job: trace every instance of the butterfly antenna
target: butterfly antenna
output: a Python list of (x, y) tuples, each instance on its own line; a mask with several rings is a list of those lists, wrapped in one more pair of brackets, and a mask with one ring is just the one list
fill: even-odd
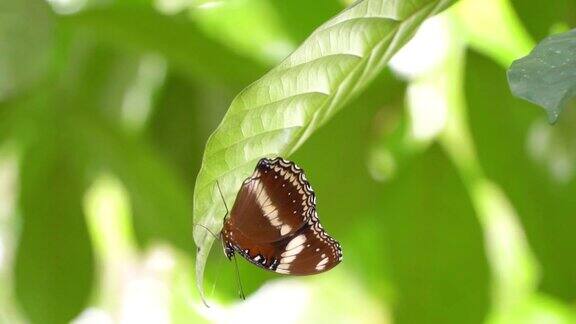
[(233, 255), (235, 266), (236, 273), (237, 283), (239, 291), (239, 295), (242, 300), (246, 300), (245, 295), (243, 289), (242, 283), (241, 282), (239, 269), (237, 261), (236, 256), (234, 253)]
[(226, 209), (226, 214), (224, 216), (224, 220), (225, 220), (229, 213), (229, 210), (225, 200), (218, 181), (216, 181), (217, 187), (220, 194), (222, 200)]

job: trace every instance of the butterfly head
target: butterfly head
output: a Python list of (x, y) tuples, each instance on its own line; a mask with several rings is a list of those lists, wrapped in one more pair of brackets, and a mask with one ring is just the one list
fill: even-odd
[(224, 252), (226, 256), (230, 261), (233, 256), (234, 254), (234, 249), (232, 244), (229, 239), (229, 236), (228, 231), (224, 230), (221, 233), (221, 240), (223, 247)]
[(266, 158), (264, 158), (260, 160), (259, 161), (257, 165), (256, 169), (263, 167), (269, 167), (270, 165), (270, 160)]

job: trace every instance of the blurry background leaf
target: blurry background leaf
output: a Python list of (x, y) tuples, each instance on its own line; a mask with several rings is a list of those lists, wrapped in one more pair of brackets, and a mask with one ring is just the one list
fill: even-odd
[(47, 3), (43, 1), (25, 0), (18, 1), (0, 0), (0, 100), (32, 86), (42, 80), (48, 70), (54, 44), (54, 31), (55, 27), (53, 15)]
[[(396, 308), (395, 316), (397, 323), (481, 323), (489, 307), (490, 297), (489, 272), (481, 228), (466, 189), (456, 170), (443, 151), (438, 146), (434, 146), (425, 153), (417, 157), (405, 167), (394, 181), (388, 185), (382, 195), (384, 202), (382, 223), (383, 229), (389, 242), (388, 249), (391, 275), (396, 293), (393, 302)], [(452, 271), (465, 268), (467, 271)]]
[(567, 305), (547, 296), (539, 294), (536, 294), (525, 301), (513, 307), (499, 316), (491, 319), (490, 323), (500, 324), (517, 323), (538, 324), (547, 322), (561, 324), (570, 324), (576, 322), (576, 316), (573, 310)]
[(537, 0), (510, 0), (513, 7), (522, 20), (526, 29), (530, 32), (534, 39), (542, 39), (549, 35), (562, 26), (574, 26), (576, 23), (576, 2), (569, 0), (552, 0), (544, 2)]
[(121, 52), (104, 44), (98, 43), (86, 38), (89, 33), (83, 32), (77, 32), (70, 45), (68, 57), (73, 67), (63, 70), (62, 84), (63, 83), (62, 91), (72, 98), (85, 109), (103, 114), (120, 125), (124, 116), (122, 108), (127, 92), (136, 79), (142, 58), (141, 54)]
[(92, 157), (95, 165), (101, 165), (119, 177), (128, 190), (133, 208), (135, 233), (141, 244), (151, 243), (151, 240), (160, 239), (170, 242), (181, 249), (189, 252), (193, 250), (193, 243), (190, 234), (192, 227), (192, 221), (190, 216), (191, 204), (189, 192), (182, 181), (166, 163), (163, 159), (159, 158), (155, 150), (141, 143), (137, 139), (114, 128), (103, 119), (91, 114), (80, 113), (74, 117), (74, 134), (78, 148), (83, 155)]
[[(210, 138), (207, 144), (201, 169), (197, 179), (194, 195), (194, 220), (216, 232), (221, 228), (221, 215), (226, 213), (215, 186), (216, 180), (220, 183), (224, 196), (230, 205), (240, 184), (254, 166), (258, 159), (267, 155), (288, 157), (320, 126), (330, 119), (341, 108), (344, 103), (355, 95), (383, 69), (389, 59), (403, 44), (407, 42), (424, 19), (446, 8), (453, 1), (437, 1), (395, 2), (386, 7), (377, 0), (364, 0), (357, 3), (320, 27), (294, 52), (278, 66), (239, 94), (233, 102), (222, 122)], [(214, 239), (210, 234), (197, 228), (194, 232), (195, 241), (200, 250), (197, 256), (196, 273), (199, 290), (203, 291), (203, 275), (206, 259)]]
[(171, 166), (178, 170), (178, 177), (185, 180), (188, 187), (192, 188), (201, 163), (201, 155), (210, 132), (217, 126), (234, 94), (225, 87), (215, 87), (208, 84), (192, 81), (175, 72), (170, 72), (162, 92), (159, 96), (156, 109), (151, 116), (147, 128), (147, 135), (158, 151), (169, 160)]
[[(459, 1), (455, 8), (460, 14), (455, 16), (458, 25), (457, 32), (465, 35), (467, 46), (489, 57), (503, 65), (508, 66), (517, 58), (528, 53), (534, 46), (534, 42), (533, 38), (524, 26), (517, 13), (512, 6), (509, 0), (492, 0), (488, 1), (480, 0), (466, 0)], [(538, 1), (528, 0), (526, 1), (514, 1), (520, 6), (525, 3), (531, 2), (534, 4)]]
[(278, 12), (272, 5), (270, 0), (227, 0), (221, 1), (201, 0), (193, 3), (190, 7), (189, 13), (192, 20), (197, 23), (203, 32), (210, 37), (218, 41), (242, 55), (250, 57), (266, 64), (275, 64), (289, 54), (295, 46), (291, 41), (289, 35), (289, 29), (283, 27), (279, 18), (282, 13)]
[[(24, 151), (20, 187), (20, 208), (22, 215), (22, 230), (15, 265), (15, 288), (20, 303), (28, 318), (34, 323), (63, 323), (69, 321), (82, 311), (90, 296), (94, 273), (94, 265), (93, 254), (82, 209), (82, 197), (85, 187), (83, 174), (74, 152), (68, 149), (70, 143), (60, 131), (62, 127), (60, 120), (51, 114), (43, 113), (38, 116), (37, 129), (41, 135), (35, 138), (35, 142)], [(36, 108), (46, 111), (47, 106), (54, 98), (48, 95), (39, 95)]]
[(276, 7), (281, 20), (286, 29), (290, 34), (293, 40), (299, 43), (306, 39), (317, 27), (342, 10), (343, 6), (338, 0), (319, 0), (315, 1), (297, 0), (290, 1), (276, 0), (270, 0), (271, 4)]
[(190, 22), (185, 16), (165, 16), (145, 6), (131, 7), (116, 6), (103, 9), (95, 9), (83, 12), (72, 16), (60, 18), (63, 23), (72, 28), (85, 27), (94, 35), (106, 43), (112, 44), (121, 48), (139, 52), (152, 52), (161, 54), (169, 61), (194, 78), (232, 84), (246, 84), (257, 78), (264, 70), (261, 65), (248, 58), (237, 55), (228, 48), (205, 36), (194, 23)]
[[(70, 121), (69, 126), (76, 153), (84, 158), (91, 176), (96, 176), (103, 172), (109, 171), (120, 179), (128, 191), (132, 206), (133, 218), (132, 222), (137, 240), (143, 247), (155, 241), (166, 241), (181, 249), (190, 252), (194, 249), (190, 233), (192, 226), (190, 215), (191, 205), (190, 191), (174, 171), (152, 146), (127, 128), (128, 124), (122, 123), (125, 113), (123, 105), (126, 99), (126, 93), (136, 81), (144, 58), (138, 53), (124, 53), (116, 51), (113, 47), (84, 40), (84, 33), (78, 33), (71, 43), (67, 53), (69, 61), (77, 62), (73, 68), (65, 70), (60, 79), (61, 93), (66, 95), (69, 99), (70, 110), (67, 117)], [(139, 104), (137, 113), (142, 113), (145, 109), (144, 104)], [(140, 93), (139, 96), (147, 96), (151, 93)]]
[[(542, 125), (544, 121), (538, 110), (528, 104), (512, 97), (506, 88), (506, 81), (504, 71), (492, 62), (471, 52), (467, 60), (466, 75), (466, 93), (469, 110), (469, 119), (480, 162), (488, 177), (501, 186), (517, 211), (526, 232), (528, 240), (541, 265), (542, 274), (541, 289), (570, 302), (576, 297), (576, 263), (565, 262), (576, 258), (576, 238), (573, 234), (573, 230), (576, 226), (576, 220), (573, 216), (576, 212), (576, 181), (573, 173), (575, 146), (571, 144), (558, 151), (547, 151), (547, 141), (544, 137), (553, 136), (556, 141), (561, 140), (560, 134), (549, 133), (553, 127)], [(572, 143), (576, 137), (573, 126), (576, 119), (570, 118), (562, 128)], [(535, 159), (548, 158), (552, 161), (544, 165)]]
[(539, 43), (529, 55), (514, 62), (508, 72), (508, 78), (511, 89), (514, 95), (544, 107), (547, 111), (551, 122), (555, 122), (562, 110), (576, 94), (576, 58), (574, 54), (576, 50), (576, 29), (568, 32), (551, 36)]

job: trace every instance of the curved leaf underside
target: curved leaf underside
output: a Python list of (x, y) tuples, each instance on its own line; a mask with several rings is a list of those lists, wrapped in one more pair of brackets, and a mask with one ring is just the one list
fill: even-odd
[[(383, 69), (389, 60), (412, 36), (423, 21), (451, 5), (456, 0), (360, 0), (318, 28), (304, 43), (279, 65), (240, 93), (234, 100), (220, 125), (208, 140), (194, 192), (194, 222), (207, 227), (215, 233), (220, 232), (223, 217), (226, 211), (216, 185), (217, 180), (228, 206), (232, 206), (235, 195), (243, 180), (249, 175), (259, 159), (266, 156), (289, 156), (319, 127), (331, 118), (349, 99), (355, 95)], [(203, 297), (203, 274), (206, 261), (215, 237), (198, 225), (194, 230), (194, 237), (198, 250), (196, 262), (196, 278), (198, 287)]]

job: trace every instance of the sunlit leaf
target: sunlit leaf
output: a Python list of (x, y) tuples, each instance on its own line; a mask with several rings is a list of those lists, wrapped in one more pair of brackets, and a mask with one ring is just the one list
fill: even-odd
[(42, 134), (24, 153), (21, 169), (20, 207), (23, 219), (23, 225), (15, 263), (15, 286), (18, 299), (25, 314), (32, 323), (67, 323), (82, 311), (90, 296), (94, 269), (93, 253), (82, 209), (82, 202), (84, 187), (82, 171), (69, 151), (69, 141), (57, 131), (62, 127), (51, 118), (47, 118), (38, 128)]
[[(196, 182), (194, 197), (194, 218), (196, 222), (208, 227), (214, 232), (219, 231), (225, 210), (216, 186), (218, 180), (229, 207), (240, 184), (261, 157), (279, 155), (287, 157), (297, 149), (316, 129), (326, 122), (342, 107), (344, 103), (355, 95), (384, 68), (391, 56), (408, 41), (423, 20), (450, 5), (453, 1), (421, 1), (400, 2), (376, 0), (364, 0), (358, 2), (321, 26), (293, 53), (278, 66), (247, 88), (236, 97), (219, 127), (212, 135), (205, 149), (202, 167)], [(196, 267), (198, 288), (203, 292), (203, 275), (206, 259), (215, 238), (207, 231), (197, 227), (194, 232), (194, 237), (199, 250)]]
[(535, 47), (529, 55), (514, 62), (508, 72), (508, 78), (511, 89), (514, 95), (544, 107), (547, 111), (551, 123), (555, 122), (562, 110), (572, 98), (576, 97), (576, 55), (576, 29), (568, 32), (548, 37)]

